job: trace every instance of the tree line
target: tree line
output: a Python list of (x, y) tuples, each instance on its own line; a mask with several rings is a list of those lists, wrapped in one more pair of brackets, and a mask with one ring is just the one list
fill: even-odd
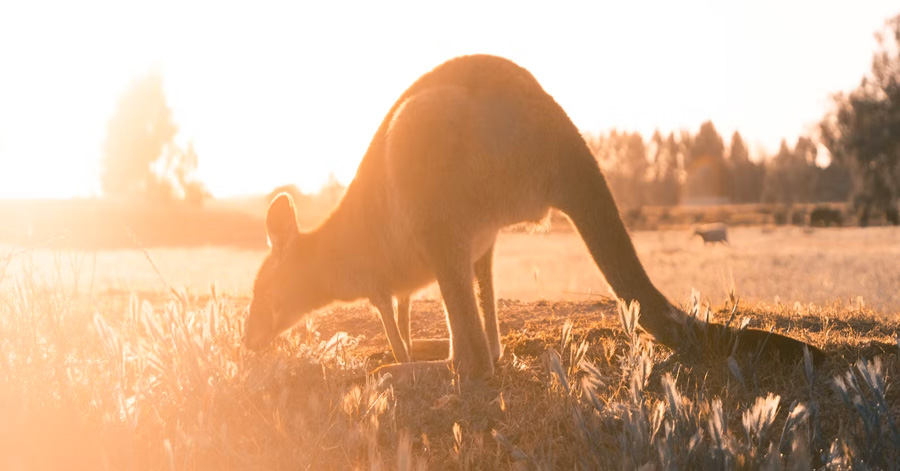
[[(711, 121), (702, 124), (695, 135), (685, 130), (664, 135), (657, 130), (648, 140), (636, 132), (613, 131), (584, 136), (622, 209), (651, 205), (777, 203), (848, 202), (863, 223), (880, 212), (897, 221), (897, 204), (900, 197), (900, 15), (889, 19), (877, 35), (878, 45), (873, 55), (871, 71), (855, 90), (832, 96), (833, 108), (821, 119), (816, 136), (803, 136), (791, 144), (783, 140), (776, 154), (751, 156), (743, 137), (736, 131), (726, 143)], [(109, 123), (103, 158), (101, 181), (106, 196), (134, 197), (155, 201), (180, 201), (198, 205), (210, 194), (196, 176), (198, 157), (190, 143), (185, 148), (174, 143), (177, 130), (164, 95), (161, 76), (153, 73), (133, 81), (120, 99)], [(820, 165), (818, 155), (821, 144), (831, 154), (828, 165)]]
[[(819, 123), (817, 135), (800, 137), (794, 144), (782, 141), (777, 153), (752, 159), (740, 132), (733, 133), (727, 145), (711, 121), (702, 124), (695, 135), (685, 130), (663, 136), (658, 130), (648, 139), (635, 132), (612, 131), (585, 137), (620, 205), (626, 208), (638, 208), (644, 205), (779, 203), (847, 202), (864, 226), (870, 217), (884, 214), (889, 221), (897, 223), (900, 195), (900, 14), (886, 21), (884, 28), (875, 34), (879, 44), (873, 55), (870, 73), (865, 75), (856, 90), (832, 95), (832, 106)], [(820, 165), (818, 156), (820, 145), (829, 151), (828, 164)]]
[(734, 132), (727, 145), (711, 121), (703, 123), (696, 134), (684, 131), (670, 133), (666, 136), (657, 131), (647, 140), (639, 132), (622, 132), (615, 130), (601, 134), (587, 134), (585, 139), (603, 171), (618, 203), (625, 208), (634, 208), (646, 205), (669, 206), (684, 204), (729, 204), (774, 203), (785, 204), (846, 201), (853, 190), (851, 168), (842, 161), (834, 160), (822, 167), (817, 161), (818, 147), (810, 137), (801, 137), (792, 146), (783, 140), (777, 153), (753, 158), (740, 132)]

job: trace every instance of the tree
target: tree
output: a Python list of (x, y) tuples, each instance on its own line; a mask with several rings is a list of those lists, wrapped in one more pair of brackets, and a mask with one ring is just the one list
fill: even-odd
[(696, 137), (688, 143), (687, 158), (684, 165), (687, 174), (685, 193), (686, 201), (690, 204), (707, 204), (711, 202), (717, 202), (729, 195), (726, 185), (729, 181), (724, 160), (724, 143), (711, 121), (703, 123)]
[(787, 204), (814, 202), (816, 190), (816, 178), (819, 172), (815, 162), (817, 150), (812, 140), (806, 137), (800, 137), (793, 150), (788, 147), (786, 141), (782, 140), (779, 151), (775, 156), (767, 162), (763, 193), (763, 201), (768, 202), (775, 202)]
[(786, 169), (791, 159), (791, 153), (786, 141), (782, 138), (778, 153), (773, 157), (766, 160), (766, 165), (767, 169), (765, 177), (762, 201), (768, 203), (792, 203), (791, 186)]
[(878, 47), (873, 56), (871, 73), (863, 78), (859, 86), (848, 94), (839, 93), (833, 97), (834, 108), (824, 118), (819, 125), (823, 144), (827, 147), (834, 161), (848, 166), (853, 176), (853, 201), (864, 220), (872, 208), (887, 212), (896, 211), (896, 203), (900, 193), (900, 131), (900, 73), (900, 15), (887, 21), (885, 29), (877, 34)]
[(727, 160), (728, 172), (731, 178), (730, 187), (730, 196), (733, 203), (755, 203), (760, 201), (762, 190), (764, 172), (762, 166), (757, 164), (750, 160), (749, 151), (739, 132), (735, 131), (732, 136)]
[(634, 207), (642, 207), (645, 202), (645, 185), (649, 164), (647, 157), (647, 151), (641, 133), (635, 132), (624, 137), (624, 144), (622, 149), (620, 166), (626, 184), (628, 188), (628, 203)]
[(162, 79), (158, 74), (151, 73), (145, 76), (132, 80), (118, 102), (115, 110), (107, 125), (107, 135), (103, 153), (101, 183), (105, 194), (118, 197), (137, 197), (155, 201), (183, 200), (199, 205), (208, 194), (204, 186), (193, 177), (199, 161), (192, 144), (183, 150), (175, 144), (174, 139), (178, 130), (172, 119), (172, 113), (166, 101)]
[(700, 129), (690, 148), (690, 156), (691, 160), (702, 157), (711, 158), (720, 162), (724, 159), (724, 143), (722, 138), (716, 130), (712, 121), (707, 121), (701, 125)]
[(679, 147), (672, 132), (665, 140), (657, 130), (651, 139), (653, 160), (652, 164), (653, 170), (653, 178), (649, 194), (653, 204), (668, 206), (677, 205), (679, 200), (680, 185)]
[(607, 183), (617, 202), (622, 207), (632, 208), (642, 206), (645, 202), (645, 194), (647, 190), (647, 178), (650, 165), (647, 159), (647, 148), (640, 133), (620, 132), (614, 129), (605, 135), (589, 135), (584, 138), (604, 173)]
[(851, 172), (847, 165), (836, 160), (832, 160), (830, 164), (819, 172), (816, 182), (816, 201), (827, 202), (842, 202), (847, 201), (853, 191), (853, 182)]

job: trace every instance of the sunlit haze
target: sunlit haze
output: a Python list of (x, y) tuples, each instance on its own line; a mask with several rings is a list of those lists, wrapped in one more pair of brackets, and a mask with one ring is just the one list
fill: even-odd
[(896, 1), (838, 2), (805, 1), (567, 2), (319, 2), (249, 3), (244, 7), (226, 6), (221, 2), (38, 2), (13, 0), (0, 3), (0, 198), (98, 196), (100, 162), (107, 121), (129, 80), (153, 70), (160, 72), (182, 143), (193, 142), (199, 156), (199, 177), (216, 196), (264, 193), (281, 184), (296, 183), (304, 190), (316, 190), (331, 173), (348, 183), (382, 117), (399, 94), (419, 76), (450, 57), (472, 53), (488, 53), (508, 57), (531, 71), (583, 131), (603, 131), (615, 127), (650, 134), (655, 130), (697, 129), (704, 120), (712, 119), (723, 136), (738, 129), (755, 150), (776, 150), (779, 140), (809, 132), (828, 107), (829, 94), (854, 87), (869, 68), (875, 41), (872, 33), (900, 10)]

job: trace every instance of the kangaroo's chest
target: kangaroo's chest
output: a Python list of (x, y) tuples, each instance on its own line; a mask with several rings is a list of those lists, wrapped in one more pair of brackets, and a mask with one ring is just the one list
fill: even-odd
[[(428, 251), (436, 249), (432, 247), (427, 248), (414, 238), (410, 238), (396, 248), (392, 273), (394, 294), (410, 294), (425, 287), (436, 279), (435, 271), (432, 265), (432, 258)], [(474, 234), (463, 237), (470, 245), (469, 258), (468, 263), (473, 264), (491, 250), (495, 242), (498, 233), (496, 229), (478, 231)]]

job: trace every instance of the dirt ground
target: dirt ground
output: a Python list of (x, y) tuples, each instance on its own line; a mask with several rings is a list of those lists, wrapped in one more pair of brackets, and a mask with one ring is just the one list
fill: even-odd
[[(603, 297), (592, 301), (545, 301), (525, 302), (505, 299), (498, 302), (498, 314), (501, 336), (506, 339), (511, 335), (515, 338), (517, 350), (512, 351), (518, 355), (536, 355), (541, 352), (529, 351), (528, 339), (533, 332), (535, 338), (545, 338), (547, 332), (559, 332), (568, 319), (581, 327), (602, 324), (615, 328), (618, 321), (610, 315), (615, 313), (616, 305), (612, 299)], [(389, 354), (388, 344), (377, 311), (366, 303), (360, 303), (322, 310), (311, 318), (316, 330), (326, 339), (341, 331), (360, 336), (359, 353), (365, 355)], [(442, 302), (434, 300), (418, 300), (413, 302), (411, 309), (411, 330), (413, 338), (448, 338), (448, 332)]]

